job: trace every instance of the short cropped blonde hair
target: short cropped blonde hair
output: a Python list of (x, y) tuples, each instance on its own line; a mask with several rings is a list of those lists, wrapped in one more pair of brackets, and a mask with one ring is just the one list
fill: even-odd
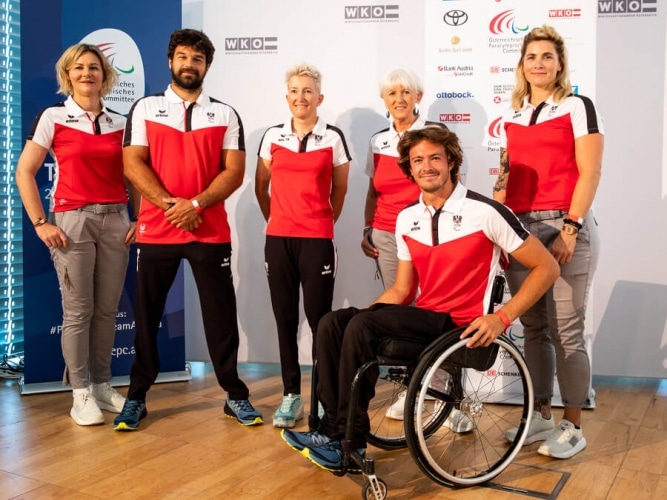
[(302, 63), (291, 67), (286, 71), (285, 80), (286, 84), (289, 84), (289, 80), (294, 76), (302, 76), (311, 77), (314, 81), (316, 88), (319, 94), (321, 91), (321, 86), (322, 76), (319, 70), (313, 66), (306, 63)]
[(89, 52), (94, 54), (99, 58), (103, 74), (103, 80), (100, 92), (101, 97), (108, 95), (118, 80), (118, 74), (106, 57), (96, 45), (81, 43), (70, 46), (60, 57), (56, 64), (56, 74), (59, 86), (58, 93), (68, 96), (73, 93), (73, 87), (68, 74), (69, 70), (73, 67), (76, 61), (85, 53)]

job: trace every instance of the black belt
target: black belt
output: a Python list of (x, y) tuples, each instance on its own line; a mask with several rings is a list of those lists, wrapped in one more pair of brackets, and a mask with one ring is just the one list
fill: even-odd
[(562, 219), (568, 212), (561, 210), (543, 210), (541, 211), (534, 211), (517, 214), (517, 216), (521, 222), (537, 222), (541, 221), (550, 220)]

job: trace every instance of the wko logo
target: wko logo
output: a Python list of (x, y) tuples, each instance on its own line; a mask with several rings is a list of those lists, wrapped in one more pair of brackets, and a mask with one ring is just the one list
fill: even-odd
[(598, 0), (598, 16), (606, 16), (629, 17), (646, 15), (651, 16), (657, 15), (657, 0)]
[(345, 22), (369, 22), (396, 21), (399, 17), (399, 5), (350, 5), (344, 7)]
[(503, 34), (510, 32), (514, 34), (519, 34), (529, 30), (529, 24), (522, 27), (517, 25), (515, 14), (513, 9), (504, 11), (492, 18), (489, 25), (489, 29), (491, 33), (496, 35)]
[(443, 113), (439, 115), (439, 121), (445, 123), (470, 123), (471, 119), (471, 113), (457, 113), (455, 114)]
[(277, 52), (278, 48), (278, 37), (238, 37), (236, 38), (225, 38), (225, 51), (233, 53), (262, 53)]
[(550, 9), (548, 14), (550, 18), (576, 18), (581, 17), (581, 8), (574, 8), (572, 9)]

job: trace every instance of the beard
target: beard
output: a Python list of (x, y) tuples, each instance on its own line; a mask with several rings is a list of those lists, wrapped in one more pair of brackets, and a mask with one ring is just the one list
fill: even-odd
[(204, 77), (200, 77), (198, 72), (194, 70), (189, 70), (193, 72), (183, 76), (184, 71), (182, 69), (177, 75), (172, 68), (171, 73), (172, 77), (172, 81), (179, 87), (186, 90), (197, 90), (202, 86)]

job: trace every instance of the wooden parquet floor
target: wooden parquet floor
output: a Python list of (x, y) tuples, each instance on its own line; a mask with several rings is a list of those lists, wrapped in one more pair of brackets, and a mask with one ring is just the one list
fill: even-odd
[[(193, 381), (154, 385), (148, 396), (148, 415), (137, 432), (124, 433), (112, 431), (113, 414), (105, 413), (106, 425), (80, 428), (68, 417), (72, 399), (69, 392), (21, 395), (16, 380), (0, 380), (0, 499), (57, 499), (361, 499), (362, 476), (337, 477), (312, 465), (280, 440), (279, 431), (271, 426), (271, 416), (281, 398), (281, 384), (278, 365), (240, 364), (240, 373), (251, 389), (253, 404), (264, 414), (266, 425), (248, 429), (223, 416), (224, 393), (217, 385), (209, 364), (193, 363)], [(513, 492), (485, 487), (452, 490), (428, 480), (419, 470), (406, 450), (388, 452), (370, 447), (369, 452), (376, 460), (376, 473), (389, 484), (388, 499), (512, 499), (531, 498), (520, 491), (539, 491), (547, 499), (562, 482), (557, 499), (667, 499), (667, 380), (595, 377), (597, 409), (584, 412), (584, 429), (588, 447), (570, 460), (555, 460), (536, 454), (538, 443), (524, 448), (510, 467), (497, 478), (496, 483), (515, 488)], [(306, 399), (311, 375), (304, 368), (303, 386)]]

